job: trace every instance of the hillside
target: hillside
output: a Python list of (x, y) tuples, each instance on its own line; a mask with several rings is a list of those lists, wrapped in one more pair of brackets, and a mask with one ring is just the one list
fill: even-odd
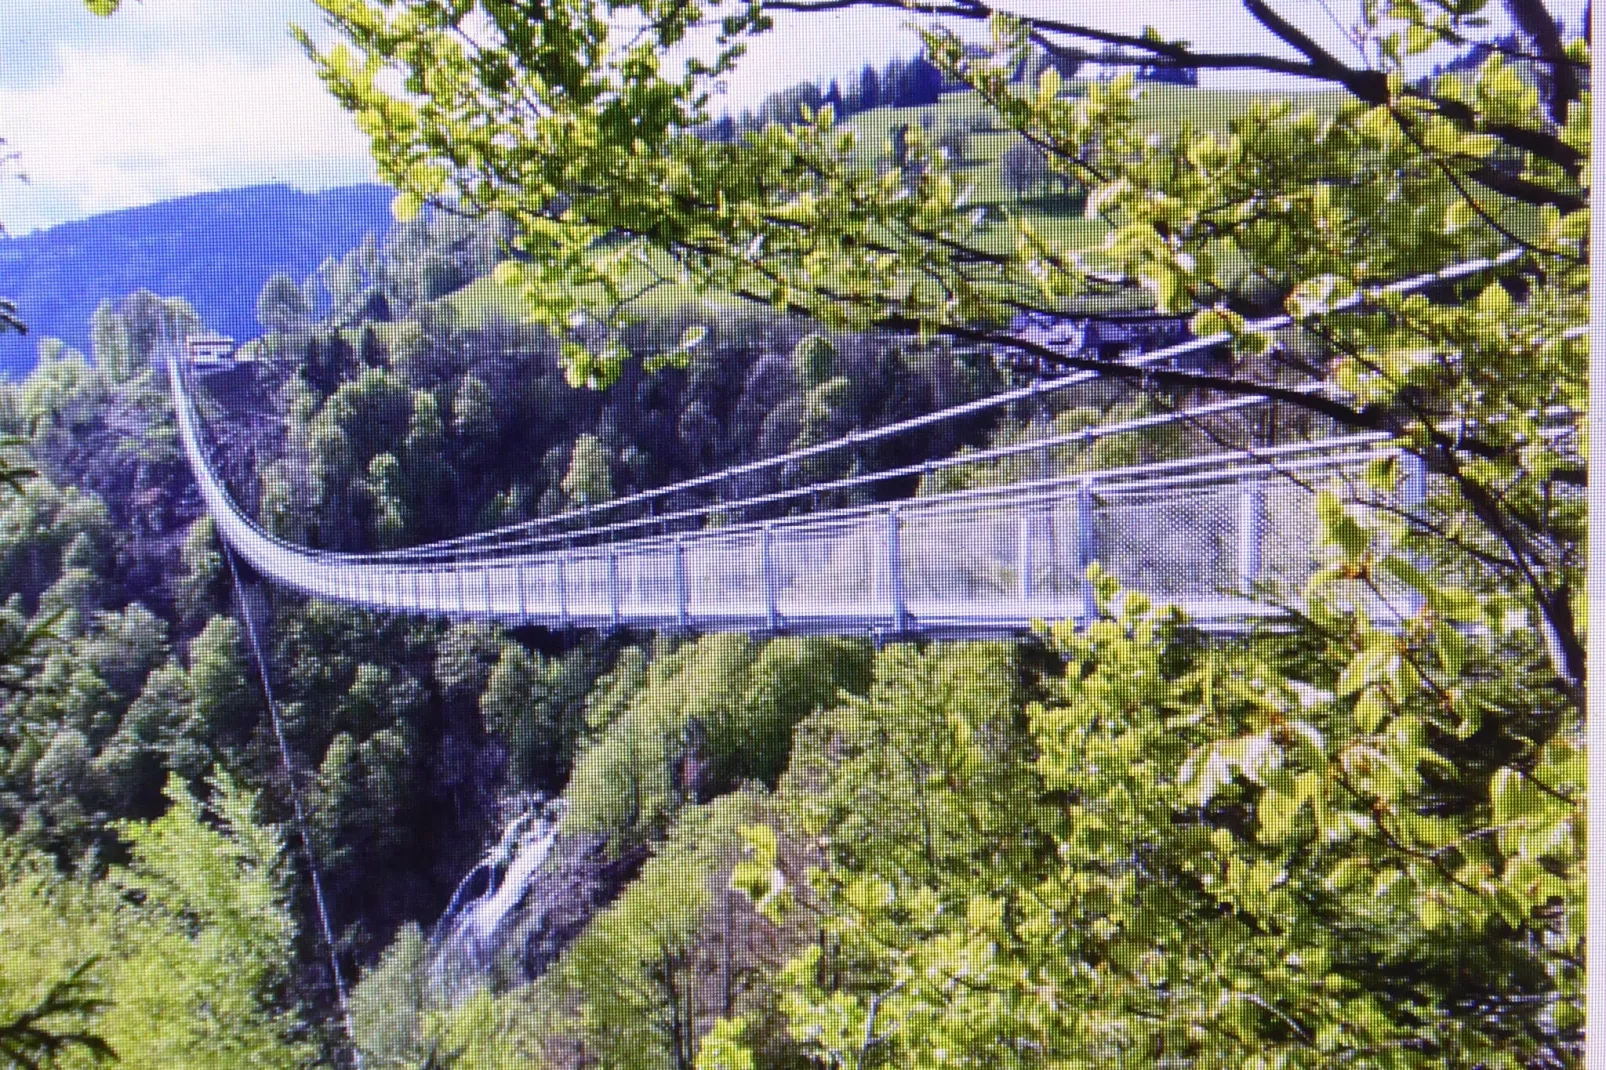
[(346, 253), (370, 233), (381, 234), (390, 226), (389, 190), (370, 184), (308, 194), (284, 185), (265, 185), (181, 198), (144, 207), (103, 214), (21, 237), (0, 240), (0, 294), (17, 301), (30, 328), (28, 336), (0, 335), (0, 371), (12, 377), (33, 367), (40, 338), (57, 337), (80, 349), (88, 347), (90, 315), (102, 301), (119, 299), (139, 289), (187, 299), (209, 326), (239, 338), (259, 332), (254, 306), (265, 280), (280, 270), (299, 280), (317, 268), (325, 258)]
[[(849, 115), (841, 123), (859, 137), (856, 157), (867, 171), (890, 165), (897, 129), (918, 127), (949, 153), (957, 185), (972, 187), (968, 203), (987, 212), (979, 241), (1007, 249), (1014, 241), (1010, 217), (1024, 217), (1038, 233), (1069, 245), (1092, 248), (1107, 230), (1103, 220), (1086, 218), (1084, 192), (1051, 176), (1045, 165), (1009, 156), (1025, 148), (1018, 136), (1003, 129), (984, 101), (975, 92), (946, 92), (937, 103), (912, 107), (878, 107)], [(1144, 133), (1173, 136), (1185, 123), (1222, 130), (1266, 96), (1252, 91), (1159, 84), (1144, 85), (1133, 120)], [(450, 298), (454, 307), (469, 317), (497, 315), (518, 319), (526, 314), (515, 291), (488, 276), (475, 281)], [(641, 313), (669, 314), (689, 300), (696, 299), (715, 307), (727, 307), (735, 300), (717, 295), (695, 295), (680, 285), (644, 287), (645, 296), (634, 307)], [(1298, 109), (1329, 115), (1336, 111), (1342, 97), (1329, 91), (1282, 94)], [(1087, 82), (1070, 80), (1061, 95), (1076, 96), (1086, 92)]]

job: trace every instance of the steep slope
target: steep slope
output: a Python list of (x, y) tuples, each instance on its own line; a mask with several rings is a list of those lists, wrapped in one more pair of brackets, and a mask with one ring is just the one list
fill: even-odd
[(378, 185), (356, 186), (309, 194), (284, 185), (266, 185), (192, 196), (92, 217), (21, 237), (0, 240), (0, 294), (17, 301), (31, 330), (27, 336), (0, 335), (0, 371), (13, 378), (34, 366), (39, 339), (55, 336), (78, 348), (88, 347), (90, 315), (100, 303), (142, 289), (187, 299), (209, 326), (240, 338), (257, 334), (256, 297), (269, 276), (281, 271), (298, 280), (316, 269), (326, 257), (343, 255), (370, 233), (381, 236), (390, 224), (390, 191)]

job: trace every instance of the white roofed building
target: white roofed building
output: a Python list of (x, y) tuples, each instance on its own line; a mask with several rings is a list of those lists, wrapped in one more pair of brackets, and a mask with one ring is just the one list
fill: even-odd
[(198, 370), (208, 370), (232, 367), (236, 361), (236, 344), (233, 338), (212, 332), (189, 335), (186, 339), (186, 354), (191, 365)]

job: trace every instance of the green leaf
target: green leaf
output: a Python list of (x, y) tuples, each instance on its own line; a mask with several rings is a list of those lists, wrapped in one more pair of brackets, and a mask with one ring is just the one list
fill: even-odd
[(417, 218), (423, 207), (423, 201), (413, 193), (405, 192), (397, 195), (391, 202), (391, 211), (394, 218), (399, 222), (410, 222)]
[(1502, 767), (1494, 773), (1490, 783), (1490, 795), (1493, 819), (1496, 825), (1523, 823), (1540, 817), (1545, 803), (1544, 796), (1522, 773), (1510, 767)]
[(1497, 281), (1491, 283), (1482, 290), (1477, 300), (1478, 311), (1483, 315), (1496, 320), (1501, 319), (1509, 314), (1513, 305), (1510, 295), (1502, 284)]
[(1408, 55), (1416, 55), (1426, 51), (1438, 43), (1439, 37), (1429, 27), (1419, 24), (1408, 27), (1406, 38), (1406, 50)]
[(1038, 93), (1039, 101), (1047, 101), (1052, 100), (1058, 96), (1061, 86), (1061, 76), (1055, 67), (1049, 66), (1040, 73), (1038, 84)]

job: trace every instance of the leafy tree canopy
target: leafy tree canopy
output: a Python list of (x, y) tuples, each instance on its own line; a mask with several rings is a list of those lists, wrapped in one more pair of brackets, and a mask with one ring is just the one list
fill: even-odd
[[(973, 191), (920, 127), (900, 125), (903, 150), (889, 167), (827, 108), (730, 142), (703, 137), (717, 86), (778, 11), (836, 10), (843, 4), (780, 0), (733, 6), (586, 1), (532, 9), (510, 4), (320, 0), (345, 42), (317, 55), (327, 84), (364, 126), (403, 216), (434, 200), (508, 220), (517, 256), (497, 272), (522, 290), (534, 318), (564, 337), (569, 376), (599, 385), (614, 381), (628, 355), (617, 339), (643, 294), (671, 284), (777, 306), (835, 328), (893, 328), (1003, 346), (1152, 387), (1257, 395), (1321, 416), (1342, 430), (1384, 431), (1425, 461), (1458, 519), (1438, 529), (1450, 553), (1521, 597), (1545, 632), (1555, 675), (1580, 700), (1585, 665), (1579, 619), (1582, 456), (1577, 433), (1585, 406), (1589, 44), (1563, 35), (1542, 0), (1405, 0), (1362, 4), (1353, 62), (1323, 48), (1300, 20), (1261, 0), (1242, 5), (1275, 47), (1226, 52), (1059, 19), (1006, 14), (976, 0), (949, 5), (923, 31), (928, 60), (982, 103), (997, 127), (1039, 147), (1051, 172), (1084, 183), (1098, 238), (1078, 238), (1006, 205), (1001, 223), (972, 206)], [(1192, 313), (1195, 332), (1228, 336), (1235, 361), (1228, 372), (1128, 366), (1018, 340), (1007, 326), (1019, 311), (1051, 313), (1140, 298), (1162, 311)], [(1061, 56), (1098, 48), (1101, 64), (1149, 70), (1256, 71), (1304, 79), (1322, 95), (1260, 100), (1235, 113), (1157, 130), (1141, 121), (1138, 84), (1128, 75), (1070, 94), (1052, 65), (1030, 86), (1012, 78), (1034, 49)], [(1379, 283), (1512, 250), (1522, 258), (1466, 282), (1411, 296), (1378, 292)], [(1475, 72), (1413, 77), (1432, 49), (1487, 51)], [(665, 58), (717, 18), (713, 45), (681, 67)], [(1295, 317), (1293, 328), (1254, 328), (1252, 320), (1279, 311)], [(991, 45), (979, 55), (960, 34), (986, 25)], [(1519, 48), (1494, 45), (1501, 22), (1517, 28)]]

